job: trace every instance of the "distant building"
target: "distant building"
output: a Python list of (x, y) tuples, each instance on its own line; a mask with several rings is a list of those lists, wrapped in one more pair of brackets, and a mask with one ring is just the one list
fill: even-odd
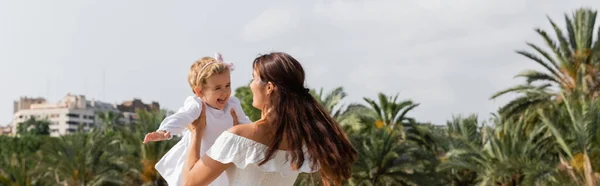
[(118, 120), (118, 122), (123, 124), (134, 123), (139, 121), (139, 118), (137, 114), (132, 112), (121, 112), (121, 114)]
[(13, 135), (12, 131), (13, 131), (12, 127), (9, 123), (9, 125), (4, 126), (6, 127), (1, 127), (0, 125), (0, 135), (6, 135), (11, 136)]
[(160, 105), (156, 102), (152, 102), (148, 104), (143, 103), (140, 99), (134, 99), (131, 101), (126, 101), (121, 104), (114, 104), (93, 100), (87, 100), (84, 95), (74, 95), (68, 94), (56, 104), (50, 104), (43, 98), (34, 98), (22, 97), (17, 101), (14, 102), (14, 111), (13, 120), (9, 127), (0, 128), (0, 134), (10, 133), (14, 134), (19, 124), (31, 118), (40, 120), (47, 119), (50, 123), (50, 136), (57, 136), (74, 133), (81, 127), (84, 131), (88, 131), (92, 127), (100, 125), (104, 122), (98, 116), (99, 113), (110, 111), (118, 114), (117, 124), (124, 124), (133, 123), (139, 121), (139, 117), (136, 113), (137, 110), (160, 111)]
[(12, 131), (16, 131), (18, 124), (31, 118), (40, 119), (47, 119), (50, 123), (50, 136), (58, 136), (73, 133), (77, 131), (79, 127), (86, 131), (90, 129), (91, 127), (102, 124), (102, 120), (96, 116), (101, 112), (111, 111), (119, 114), (119, 110), (112, 104), (93, 100), (86, 100), (85, 96), (81, 95), (73, 95), (69, 94), (56, 104), (49, 104), (42, 98), (22, 98), (17, 102), (15, 102), (15, 112), (13, 116)]
[(139, 110), (154, 111), (158, 111), (160, 110), (160, 106), (158, 102), (153, 102), (149, 104), (145, 104), (139, 99), (134, 98), (134, 99), (130, 101), (126, 101), (121, 104), (117, 105), (117, 109), (122, 112), (121, 113), (119, 120), (122, 123), (133, 123), (139, 121), (138, 115), (137, 115), (136, 111)]
[(122, 112), (127, 112), (134, 113), (137, 111), (136, 110), (140, 109), (148, 111), (158, 111), (160, 110), (160, 106), (157, 102), (153, 102), (150, 104), (145, 104), (139, 99), (134, 98), (132, 101), (126, 101), (121, 104), (117, 105), (117, 109)]
[(20, 110), (26, 109), (30, 109), (31, 105), (34, 104), (42, 104), (46, 103), (46, 100), (43, 98), (35, 98), (21, 97), (19, 101), (14, 101), (13, 108), (13, 114), (19, 111)]

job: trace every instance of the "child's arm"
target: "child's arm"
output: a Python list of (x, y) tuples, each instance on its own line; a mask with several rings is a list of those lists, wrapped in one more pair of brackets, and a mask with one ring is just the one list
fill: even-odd
[(169, 132), (173, 135), (178, 135), (182, 134), (189, 124), (190, 124), (199, 117), (201, 110), (200, 100), (194, 96), (190, 96), (184, 101), (184, 106), (180, 108), (176, 113), (167, 117), (162, 121), (158, 130), (161, 130)]
[(236, 116), (237, 114), (238, 124), (243, 124), (252, 123), (252, 122), (242, 109), (241, 104), (238, 98), (237, 98), (233, 96), (229, 99), (231, 99), (233, 106), (232, 108), (234, 109)]
[(189, 124), (199, 117), (201, 109), (200, 104), (196, 97), (190, 95), (185, 101), (184, 106), (179, 109), (176, 113), (167, 117), (161, 122), (160, 126), (156, 132), (151, 132), (146, 135), (147, 140), (145, 139), (144, 141), (159, 141), (171, 139), (173, 135), (178, 135), (182, 134)]

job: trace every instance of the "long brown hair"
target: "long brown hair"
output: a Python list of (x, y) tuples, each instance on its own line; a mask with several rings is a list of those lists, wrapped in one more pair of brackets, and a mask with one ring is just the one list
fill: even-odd
[[(348, 179), (351, 175), (351, 165), (357, 160), (357, 153), (351, 144), (346, 134), (336, 121), (332, 118), (314, 98), (304, 86), (305, 76), (304, 70), (298, 61), (288, 54), (279, 52), (258, 56), (253, 63), (253, 67), (263, 83), (271, 82), (276, 88), (266, 102), (270, 110), (264, 121), (274, 126), (275, 130), (264, 160), (259, 164), (262, 165), (271, 159), (282, 142), (286, 143), (288, 159), (291, 157), (292, 168), (297, 169), (302, 166), (306, 158), (312, 159), (310, 167), (315, 170), (319, 167), (322, 180), (325, 185), (333, 184), (340, 185), (344, 179)], [(306, 147), (308, 157), (304, 157)]]

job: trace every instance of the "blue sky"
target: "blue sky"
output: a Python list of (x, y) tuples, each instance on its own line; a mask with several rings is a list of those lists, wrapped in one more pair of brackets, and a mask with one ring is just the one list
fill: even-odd
[(551, 0), (430, 0), (408, 1), (395, 0), (267, 1), (160, 1), (156, 0), (106, 1), (59, 0), (51, 1), (0, 1), (0, 76), (3, 89), (0, 93), (0, 125), (10, 123), (12, 116), (12, 102), (22, 96), (41, 96), (54, 103), (70, 92), (113, 103), (139, 98), (146, 102), (157, 101), (164, 107), (175, 111), (190, 93), (186, 80), (188, 68), (193, 61), (218, 51), (237, 66), (232, 75), (232, 85), (236, 87), (246, 84), (251, 78), (251, 61), (259, 54), (274, 51), (288, 52), (301, 61), (307, 72), (307, 85), (312, 88), (324, 88), (328, 90), (342, 85), (349, 95), (345, 101), (363, 103), (362, 97), (374, 97), (380, 92), (399, 95), (400, 99), (409, 99), (422, 104), (409, 114), (419, 120), (443, 124), (454, 115), (476, 113), (485, 119), (509, 98), (488, 100), (494, 92), (523, 81), (512, 77), (523, 69), (540, 67), (514, 53), (518, 49), (527, 49), (525, 41), (542, 44), (541, 40), (532, 30), (537, 27), (545, 29), (551, 28), (545, 16), (549, 16), (562, 26), (564, 13), (570, 14), (578, 7), (600, 8), (600, 1), (586, 0), (571, 1)]

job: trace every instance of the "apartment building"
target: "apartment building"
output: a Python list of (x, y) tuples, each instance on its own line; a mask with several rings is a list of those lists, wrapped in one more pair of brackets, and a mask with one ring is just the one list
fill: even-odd
[(4, 127), (0, 126), (0, 135), (7, 135), (11, 136), (13, 134), (12, 132), (13, 130), (11, 124), (9, 124), (5, 126)]
[(26, 109), (30, 109), (31, 105), (36, 104), (42, 104), (46, 103), (46, 99), (40, 97), (36, 98), (22, 97), (18, 100), (20, 101), (14, 101), (13, 108), (13, 114), (20, 110)]
[(50, 104), (41, 98), (21, 98), (20, 102), (22, 101), (26, 103), (15, 103), (15, 111), (13, 116), (12, 131), (17, 131), (18, 124), (31, 118), (40, 119), (47, 119), (50, 123), (50, 136), (58, 136), (76, 132), (80, 127), (84, 130), (88, 130), (92, 127), (102, 124), (102, 120), (97, 117), (97, 113), (110, 111), (120, 113), (114, 104), (107, 103), (95, 100), (87, 100), (84, 95), (73, 95), (69, 94), (55, 104)]

